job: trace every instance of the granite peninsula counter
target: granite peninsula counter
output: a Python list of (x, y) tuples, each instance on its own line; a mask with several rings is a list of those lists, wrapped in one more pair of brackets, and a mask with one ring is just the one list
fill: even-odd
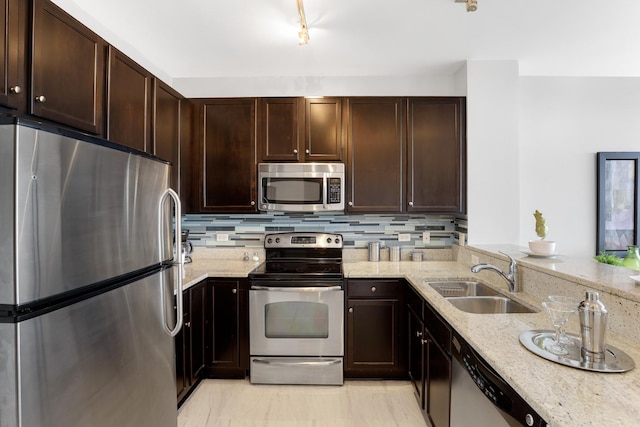
[[(532, 354), (519, 343), (519, 334), (534, 329), (552, 329), (550, 323), (539, 304), (550, 293), (582, 296), (582, 286), (600, 291), (609, 289), (605, 283), (602, 288), (589, 277), (580, 277), (575, 287), (555, 281), (572, 277), (570, 273), (555, 272), (542, 262), (526, 259), (518, 259), (525, 291), (509, 295), (514, 299), (536, 309), (538, 313), (516, 314), (470, 314), (456, 309), (432, 288), (424, 284), (424, 280), (453, 279), (465, 279), (478, 280), (507, 294), (506, 282), (499, 276), (490, 272), (470, 273), (470, 256), (479, 257), (481, 262), (491, 262), (502, 268), (507, 266), (502, 256), (485, 249), (480, 250), (458, 248), (454, 250), (457, 261), (391, 262), (345, 261), (344, 266), (345, 278), (405, 278), (424, 298), (552, 427), (599, 426), (636, 426), (640, 417), (640, 339), (623, 331), (640, 329), (640, 324), (617, 326), (627, 321), (634, 322), (636, 318), (625, 313), (637, 305), (632, 295), (627, 308), (613, 301), (605, 299), (611, 313), (624, 312), (612, 317), (614, 330), (609, 331), (607, 342), (619, 348), (632, 357), (638, 366), (629, 372), (616, 374), (588, 372), (554, 363)], [(259, 262), (211, 258), (194, 258), (194, 262), (185, 266), (185, 288), (209, 277), (245, 277)], [(569, 324), (568, 332), (578, 333), (577, 320)], [(567, 262), (566, 269), (571, 270), (571, 263)], [(635, 288), (626, 290), (635, 295)]]

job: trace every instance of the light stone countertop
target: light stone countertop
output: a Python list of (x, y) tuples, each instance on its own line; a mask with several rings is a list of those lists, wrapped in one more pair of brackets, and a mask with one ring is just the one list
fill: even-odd
[[(551, 325), (543, 311), (527, 314), (472, 314), (463, 312), (455, 308), (433, 289), (423, 283), (425, 279), (465, 279), (478, 280), (479, 276), (471, 273), (468, 266), (455, 261), (395, 262), (382, 261), (378, 262), (359, 261), (343, 263), (346, 278), (406, 278), (442, 316), (552, 427), (599, 426), (636, 426), (640, 417), (640, 366), (628, 372), (619, 374), (589, 372), (553, 363), (531, 353), (520, 344), (519, 335), (523, 332), (534, 329), (551, 329)], [(241, 261), (235, 254), (231, 259), (221, 259), (215, 256), (195, 257), (193, 262), (185, 266), (184, 287), (188, 287), (208, 277), (244, 277), (262, 261)], [(610, 332), (606, 341), (626, 352), (640, 365), (640, 343)], [(540, 310), (538, 298), (523, 292), (509, 295), (518, 301)], [(506, 283), (504, 288), (497, 289), (506, 292)], [(497, 287), (479, 278), (486, 284)]]
[[(467, 266), (457, 262), (429, 261), (420, 263), (408, 262), (368, 262), (344, 263), (345, 276), (349, 278), (376, 277), (405, 277), (442, 316), (552, 427), (601, 426), (637, 426), (640, 419), (640, 367), (621, 374), (589, 372), (553, 363), (530, 352), (519, 343), (519, 335), (523, 332), (534, 329), (553, 329), (544, 312), (525, 314), (470, 314), (456, 309), (431, 287), (423, 283), (425, 279), (465, 279), (478, 280), (478, 276), (472, 274)], [(640, 344), (622, 336), (609, 333), (607, 342), (626, 352), (639, 364), (640, 360)], [(509, 295), (518, 301), (541, 310), (538, 299), (523, 292)]]

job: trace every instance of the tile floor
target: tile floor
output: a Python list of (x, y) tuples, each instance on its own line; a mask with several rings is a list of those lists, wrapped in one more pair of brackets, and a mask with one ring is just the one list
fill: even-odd
[(389, 427), (393, 426), (410, 427), (426, 427), (413, 392), (412, 385), (405, 381), (345, 381), (344, 386), (303, 386), (251, 385), (248, 380), (204, 380), (183, 405), (178, 413), (178, 427), (281, 427)]

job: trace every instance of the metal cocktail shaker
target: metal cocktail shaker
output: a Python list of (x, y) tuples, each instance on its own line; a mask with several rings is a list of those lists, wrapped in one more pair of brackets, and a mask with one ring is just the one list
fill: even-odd
[(587, 360), (600, 361), (604, 360), (605, 354), (605, 340), (608, 316), (608, 312), (604, 305), (601, 301), (597, 292), (587, 291), (585, 300), (579, 303), (578, 309), (581, 331), (581, 341), (582, 339), (581, 356)]

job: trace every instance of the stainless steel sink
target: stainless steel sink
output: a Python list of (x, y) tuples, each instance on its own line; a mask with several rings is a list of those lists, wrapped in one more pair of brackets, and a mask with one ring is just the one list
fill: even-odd
[(425, 282), (443, 296), (455, 307), (462, 311), (478, 314), (526, 313), (532, 313), (536, 311), (505, 296), (496, 290), (479, 282), (469, 281), (452, 281), (427, 281)]
[(451, 297), (485, 296), (490, 296), (501, 295), (499, 292), (490, 287), (478, 282), (470, 281), (427, 281), (425, 283), (431, 286), (439, 293), (446, 298)]
[(447, 299), (452, 305), (462, 311), (478, 314), (493, 314), (516, 313), (532, 313), (537, 312), (528, 307), (504, 296), (474, 296), (470, 297), (451, 297)]

